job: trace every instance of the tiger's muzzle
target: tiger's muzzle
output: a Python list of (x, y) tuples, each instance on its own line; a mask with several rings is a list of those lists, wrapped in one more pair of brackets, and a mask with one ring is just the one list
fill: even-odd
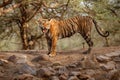
[(43, 33), (47, 33), (48, 31), (48, 29), (42, 26), (40, 26), (41, 29)]

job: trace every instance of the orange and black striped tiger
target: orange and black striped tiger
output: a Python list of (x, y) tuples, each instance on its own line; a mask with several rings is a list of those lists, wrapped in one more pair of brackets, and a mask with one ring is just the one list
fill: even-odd
[(68, 19), (64, 20), (60, 20), (52, 19), (48, 21), (49, 20), (41, 20), (43, 21), (39, 20), (39, 21), (41, 25), (41, 28), (44, 34), (45, 32), (48, 46), (49, 56), (55, 56), (56, 54), (56, 44), (58, 39), (60, 38), (64, 38), (69, 37), (76, 33), (80, 33), (83, 38), (84, 38), (87, 43), (89, 47), (89, 48), (86, 52), (86, 53), (90, 53), (91, 49), (93, 46), (93, 41), (91, 39), (91, 32), (92, 26), (95, 26), (96, 29), (99, 34), (104, 37), (108, 37), (109, 36), (109, 32), (107, 31), (106, 30), (103, 34), (98, 28), (97, 22), (94, 19), (89, 16), (78, 16)]

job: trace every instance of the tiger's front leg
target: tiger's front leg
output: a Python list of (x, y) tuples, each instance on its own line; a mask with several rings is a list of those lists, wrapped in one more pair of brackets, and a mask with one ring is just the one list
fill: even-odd
[(51, 50), (52, 41), (49, 37), (45, 38), (47, 39), (47, 43), (48, 49), (48, 56), (50, 54)]
[(51, 41), (52, 41), (51, 47), (50, 50), (51, 50), (49, 56), (51, 57), (56, 56), (56, 47), (57, 41), (57, 37), (53, 37)]

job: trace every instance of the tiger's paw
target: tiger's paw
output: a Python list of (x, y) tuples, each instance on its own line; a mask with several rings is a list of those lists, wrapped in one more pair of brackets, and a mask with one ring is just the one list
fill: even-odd
[(51, 57), (53, 57), (57, 55), (54, 53), (49, 53), (51, 54), (47, 54)]

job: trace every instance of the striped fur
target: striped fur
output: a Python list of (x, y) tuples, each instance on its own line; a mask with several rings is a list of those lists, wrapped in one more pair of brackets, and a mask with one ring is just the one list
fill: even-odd
[(109, 32), (107, 31), (104, 33), (103, 33), (100, 31), (99, 31), (97, 23), (94, 19), (89, 16), (77, 16), (69, 19), (63, 20), (61, 20), (59, 21), (55, 19), (51, 19), (50, 21), (45, 21), (43, 24), (42, 22), (43, 30), (46, 29), (48, 30), (45, 32), (48, 44), (49, 55), (51, 56), (55, 56), (56, 54), (56, 44), (58, 39), (60, 38), (64, 38), (69, 37), (76, 33), (80, 33), (83, 38), (84, 38), (87, 43), (89, 47), (89, 48), (86, 52), (86, 53), (90, 53), (91, 49), (93, 45), (93, 43), (91, 39), (91, 32), (92, 26), (95, 26), (96, 29), (99, 34), (104, 37), (108, 37), (109, 36)]

